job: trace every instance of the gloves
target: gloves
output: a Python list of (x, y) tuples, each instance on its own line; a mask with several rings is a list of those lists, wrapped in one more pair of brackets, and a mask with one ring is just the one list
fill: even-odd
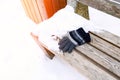
[(89, 33), (86, 33), (83, 28), (79, 28), (79, 29), (68, 32), (59, 42), (58, 45), (59, 45), (59, 49), (63, 51), (64, 52), (66, 52), (71, 53), (73, 49), (77, 46), (82, 45), (91, 41), (91, 39)]

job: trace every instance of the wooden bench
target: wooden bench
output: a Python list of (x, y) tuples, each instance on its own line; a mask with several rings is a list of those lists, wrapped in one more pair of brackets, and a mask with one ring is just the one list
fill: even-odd
[[(31, 35), (36, 42), (40, 47), (45, 52), (47, 56), (51, 59), (55, 56), (57, 56), (63, 59), (67, 62), (72, 66), (75, 68), (81, 73), (91, 80), (120, 80), (120, 37), (117, 36), (109, 32), (105, 31), (100, 31), (102, 32), (89, 32), (92, 40), (89, 44), (86, 44), (78, 47), (70, 54), (66, 53), (63, 55), (57, 54), (61, 52), (56, 52), (49, 49), (48, 50), (48, 46), (38, 40), (38, 37), (34, 35), (31, 32)], [(76, 13), (81, 15), (86, 18), (89, 19), (88, 5), (89, 6), (90, 6), (97, 9), (114, 16), (118, 18), (120, 18), (120, 5), (117, 3), (110, 0), (67, 0), (69, 5), (73, 6), (75, 10)], [(82, 3), (82, 7), (81, 5)]]
[(47, 46), (48, 45), (45, 45), (39, 41), (38, 42), (38, 38), (32, 34), (31, 34), (39, 46), (42, 46), (42, 48), (46, 53), (47, 51), (47, 56), (48, 56), (52, 59), (55, 55), (60, 57), (67, 61), (70, 65), (76, 68), (79, 72), (83, 74), (91, 80), (120, 80), (120, 37), (117, 36), (106, 31), (103, 31), (99, 33), (95, 32), (90, 32), (90, 33), (92, 40), (89, 44), (86, 44), (78, 47), (70, 54), (66, 53), (63, 55), (58, 54), (61, 52), (56, 52), (48, 49)]

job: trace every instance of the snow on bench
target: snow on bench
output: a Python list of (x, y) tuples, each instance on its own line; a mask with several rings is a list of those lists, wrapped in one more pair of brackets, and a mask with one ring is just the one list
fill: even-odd
[[(55, 56), (54, 55), (58, 56), (64, 59), (74, 67), (81, 73), (82, 73), (91, 80), (119, 80), (120, 76), (120, 41), (117, 40), (120, 40), (120, 37), (117, 36), (108, 32), (104, 31), (100, 33), (92, 32), (90, 32), (90, 33), (92, 40), (93, 41), (88, 44), (83, 45), (76, 48), (71, 54), (67, 53), (64, 53), (64, 55), (61, 55), (60, 52), (53, 51), (47, 48), (47, 45), (45, 45), (38, 40), (38, 38), (33, 35), (32, 35), (33, 37), (39, 45), (40, 46), (41, 46), (48, 52), (47, 56), (48, 54), (51, 58)], [(112, 37), (113, 39), (109, 38)]]
[[(57, 56), (63, 59), (69, 63), (69, 64), (75, 68), (81, 73), (91, 80), (119, 80), (120, 78), (120, 37), (117, 36), (107, 31), (103, 30), (97, 30), (94, 26), (96, 25), (92, 25), (92, 22), (90, 22), (82, 17), (72, 12), (73, 11), (70, 7), (70, 9), (66, 9), (66, 8), (59, 11), (51, 18), (47, 20), (40, 24), (36, 30), (31, 33), (32, 36), (37, 43), (44, 51), (48, 57), (52, 59), (55, 56)], [(59, 51), (57, 41), (54, 40), (51, 35), (56, 35), (54, 36), (60, 37), (66, 32), (70, 30), (76, 29), (76, 25), (78, 27), (83, 26), (83, 28), (87, 28), (88, 29), (92, 40), (89, 44), (85, 44), (81, 46), (78, 46), (71, 54), (67, 53), (63, 53)], [(59, 34), (60, 33), (62, 34)]]

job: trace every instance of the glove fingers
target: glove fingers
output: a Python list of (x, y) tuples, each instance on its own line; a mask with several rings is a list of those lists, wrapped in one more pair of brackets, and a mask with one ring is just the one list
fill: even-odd
[(62, 43), (60, 44), (59, 49), (61, 49), (61, 50), (65, 47), (68, 42), (69, 44), (69, 39), (66, 40)]
[(58, 45), (60, 45), (68, 39), (67, 37), (63, 37), (59, 42)]
[(72, 51), (75, 47), (75, 45), (73, 43), (69, 48), (68, 53), (71, 53)]
[(68, 42), (63, 49), (63, 52), (67, 52), (69, 49), (69, 47), (73, 44), (70, 42)]

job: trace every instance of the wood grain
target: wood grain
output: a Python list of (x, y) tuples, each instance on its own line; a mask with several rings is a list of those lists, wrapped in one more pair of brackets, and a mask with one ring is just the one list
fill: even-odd
[(117, 3), (112, 0), (75, 0), (82, 3), (86, 5), (94, 8), (104, 12), (111, 15), (116, 17), (119, 18), (120, 18), (120, 3), (119, 2)]
[(30, 9), (28, 4), (27, 0), (21, 0), (23, 7), (27, 15), (30, 19), (34, 19)]
[[(92, 42), (90, 44), (100, 50), (107, 54), (111, 57), (112, 57), (118, 61), (120, 62), (120, 48), (113, 45), (114, 43), (111, 44), (103, 39), (102, 38), (104, 37), (99, 37), (101, 36), (102, 35), (98, 34), (101, 35), (98, 37), (94, 35), (97, 35), (94, 33), (90, 33), (90, 34), (92, 38)], [(112, 34), (112, 36), (111, 35), (109, 35), (114, 38)], [(112, 42), (113, 42), (113, 41), (112, 40)]]
[(87, 44), (84, 44), (84, 46), (80, 46), (76, 48), (76, 49), (85, 55), (92, 59), (96, 62), (100, 64), (102, 66), (109, 70), (109, 71), (113, 73), (119, 77), (120, 77), (120, 62), (119, 62), (115, 60), (109, 56), (105, 54), (97, 49)]
[(116, 46), (120, 48), (120, 37), (118, 37), (118, 36), (111, 33), (107, 31), (103, 30), (102, 29), (101, 33), (95, 32), (96, 36), (99, 36), (105, 40)]
[(75, 68), (81, 73), (85, 76), (90, 80), (117, 80), (117, 78), (116, 78), (113, 76), (112, 76), (105, 71), (105, 70), (101, 68), (97, 65), (89, 58), (81, 53), (74, 50), (71, 54), (67, 53), (64, 53), (63, 57), (61, 54), (61, 58), (62, 58), (68, 62), (71, 66)]
[(43, 2), (45, 6), (46, 12), (48, 16), (49, 19), (54, 13), (52, 2), (52, 0), (44, 0)]
[(27, 14), (28, 17), (31, 17), (28, 10), (24, 0), (21, 0), (21, 2), (26, 14)]
[[(105, 35), (107, 34), (98, 33), (97, 32), (97, 36), (93, 34), (95, 34), (95, 32), (91, 32), (91, 34), (90, 34), (92, 39), (91, 43), (87, 44), (85, 44), (76, 48), (71, 54), (69, 53), (64, 53), (64, 54), (61, 52), (56, 52), (48, 49), (46, 44), (45, 46), (43, 42), (42, 44), (41, 42), (37, 40), (39, 44), (45, 47), (45, 49), (46, 49), (52, 53), (53, 54), (57, 56), (58, 56), (63, 59), (67, 62), (77, 70), (89, 79), (92, 80), (119, 80), (120, 78), (120, 64), (119, 59), (120, 57), (116, 55), (120, 55), (117, 52), (118, 51), (119, 53), (119, 48), (110, 43), (107, 41), (101, 38), (98, 35)], [(113, 50), (114, 50), (115, 48), (116, 52), (115, 53), (112, 53), (112, 50)], [(111, 36), (113, 36), (115, 35), (112, 35), (110, 32)], [(105, 36), (102, 37), (105, 38)], [(114, 49), (113, 48), (113, 45), (114, 47)], [(108, 34), (110, 33), (106, 33)], [(112, 49), (111, 51), (111, 49), (111, 47)], [(61, 55), (62, 54), (64, 55)]]
[(37, 23), (38, 21), (38, 19), (36, 17), (36, 13), (33, 5), (32, 0), (26, 0), (27, 3), (30, 10), (33, 17), (33, 21)]
[(46, 20), (48, 18), (47, 13), (45, 8), (44, 1), (42, 0), (36, 0), (36, 3), (38, 7), (38, 10), (42, 18), (42, 20)]
[(35, 0), (31, 0), (32, 5), (33, 3), (34, 14), (36, 18), (37, 22), (35, 23), (39, 23), (43, 21), (41, 14), (39, 11), (38, 4), (37, 6), (37, 1)]

